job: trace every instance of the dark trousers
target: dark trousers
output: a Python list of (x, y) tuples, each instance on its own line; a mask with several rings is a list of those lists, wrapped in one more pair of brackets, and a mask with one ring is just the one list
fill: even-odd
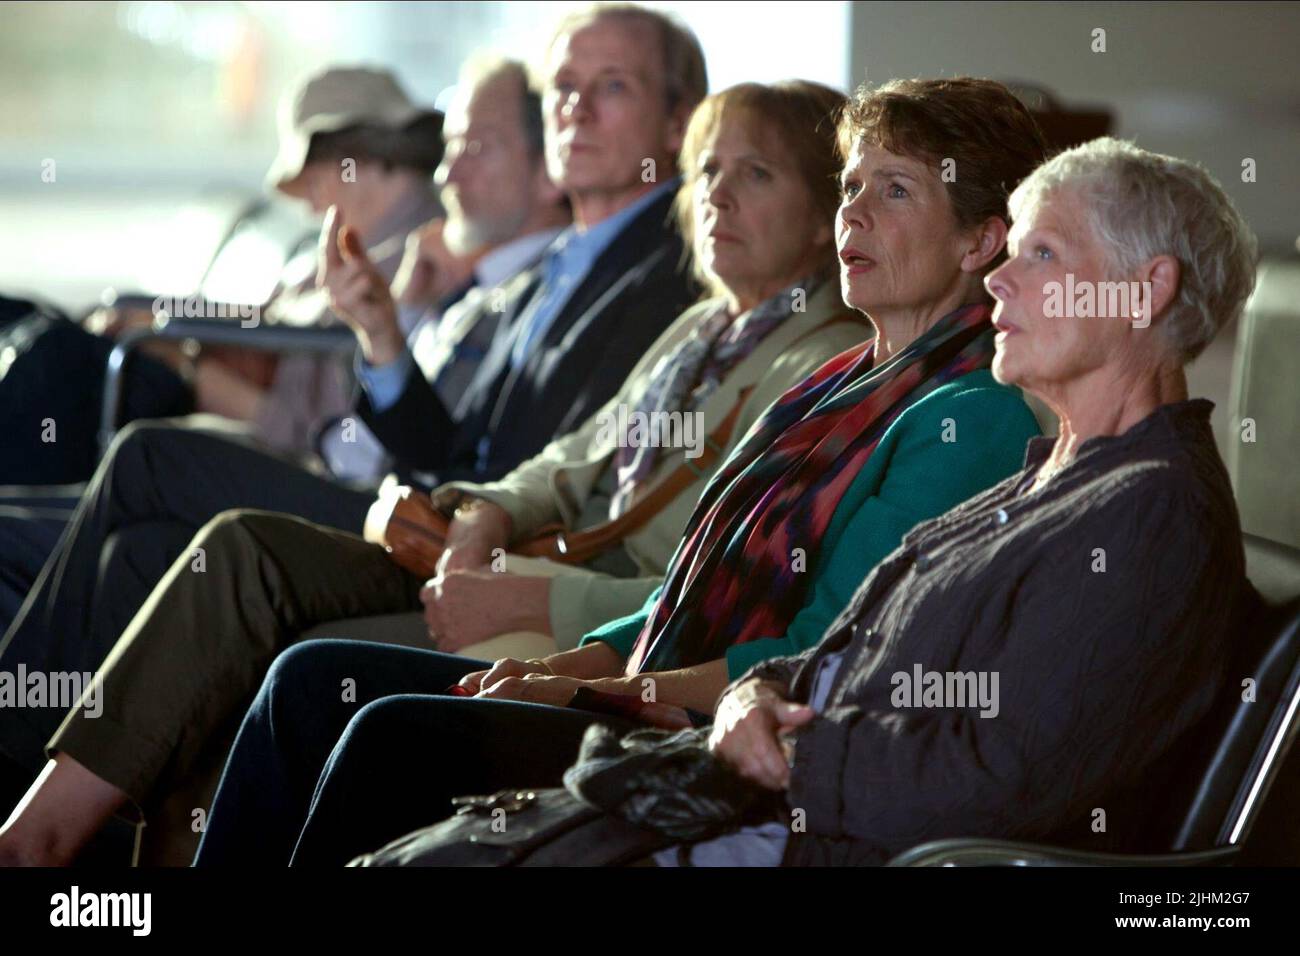
[[(438, 692), (486, 664), (424, 650), (344, 641), (313, 641), (298, 645), (278, 658), (245, 718), (212, 807), (195, 865), (340, 865), (391, 840), (450, 816), (454, 796), (492, 792), (508, 786), (538, 787), (559, 785), (564, 770), (574, 761), (585, 728), (598, 721), (632, 729), (630, 722), (580, 711), (533, 704), (441, 696)], [(341, 691), (346, 680), (355, 680), (355, 700), (343, 701)]]
[[(236, 436), (161, 421), (136, 423), (121, 432), (96, 472), (73, 517), (0, 644), (0, 669), (13, 672), (22, 663), (30, 671), (95, 671), (170, 565), (185, 551), (195, 533), (217, 514), (232, 508), (255, 508), (289, 513), (329, 527), (360, 533), (373, 494), (316, 475), (289, 459), (276, 456)], [(34, 772), (44, 760), (43, 747), (65, 714), (52, 707), (12, 710), (0, 724), (0, 752)]]
[(84, 484), (39, 488), (16, 486), (0, 487), (0, 566), (0, 631), (6, 630), (17, 616), (23, 602), (74, 514), (77, 505), (84, 490)]
[[(3, 300), (0, 311), (21, 316), (7, 327), (0, 316), (0, 355), (8, 356), (0, 380), (0, 485), (44, 486), (86, 481), (96, 469), (106, 368), (115, 343), (110, 337), (88, 333), (79, 324), (27, 301)], [(150, 356), (138, 353), (122, 375), (121, 422), (184, 415), (194, 409), (193, 392), (176, 371)]]

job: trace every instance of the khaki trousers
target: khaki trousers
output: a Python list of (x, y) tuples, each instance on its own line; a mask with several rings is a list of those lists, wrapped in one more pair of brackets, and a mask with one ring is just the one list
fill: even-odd
[[(138, 844), (141, 865), (188, 865), (192, 860), (220, 774), (242, 717), (276, 655), (315, 629), (313, 636), (357, 637), (432, 648), (422, 627), (405, 626), (347, 634), (345, 625), (317, 626), (350, 618), (419, 612), (421, 579), (395, 565), (384, 551), (357, 536), (278, 513), (241, 510), (222, 513), (201, 529), (186, 553), (176, 560), (119, 639), (98, 674), (100, 713), (92, 718), (81, 704), (68, 714), (47, 749), (64, 752), (129, 795), (146, 826)], [(465, 657), (534, 656), (555, 650), (547, 635), (505, 635), (464, 650)], [(506, 566), (517, 573), (554, 573), (562, 569), (522, 558)]]

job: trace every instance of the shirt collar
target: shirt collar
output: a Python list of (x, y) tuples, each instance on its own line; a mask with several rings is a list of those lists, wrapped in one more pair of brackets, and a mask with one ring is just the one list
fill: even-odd
[[(1183, 401), (1163, 404), (1121, 434), (1095, 436), (1082, 442), (1067, 469), (1072, 468), (1079, 463), (1107, 453), (1122, 452), (1136, 445), (1209, 431), (1209, 422), (1214, 403), (1208, 399), (1196, 398)], [(1025, 467), (1037, 470), (1049, 455), (1056, 441), (1056, 436), (1037, 436), (1030, 439), (1026, 450)]]
[(580, 231), (575, 224), (563, 230), (547, 251), (548, 260), (557, 257), (566, 261), (581, 262), (589, 266), (605, 251), (630, 223), (664, 194), (680, 185), (680, 179), (675, 177), (639, 197), (630, 204), (602, 220)]
[(477, 285), (483, 288), (491, 288), (504, 282), (536, 261), (545, 249), (554, 242), (562, 230), (557, 227), (527, 234), (499, 245), (483, 256), (473, 268)]

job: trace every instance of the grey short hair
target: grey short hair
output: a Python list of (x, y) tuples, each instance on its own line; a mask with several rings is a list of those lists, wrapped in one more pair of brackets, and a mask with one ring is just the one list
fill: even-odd
[(1170, 255), (1180, 263), (1179, 290), (1159, 328), (1184, 364), (1199, 355), (1221, 328), (1239, 316), (1254, 286), (1258, 249), (1256, 237), (1217, 181), (1200, 164), (1144, 150), (1129, 142), (1104, 136), (1062, 152), (1034, 170), (1013, 192), (1008, 203), (1014, 220), (1054, 192), (1067, 191), (1081, 197), (1092, 235), (1106, 253), (1108, 269), (1117, 277), (1130, 274), (1145, 262), (1159, 255)]
[(517, 84), (520, 97), (520, 114), (525, 141), (530, 156), (537, 158), (542, 155), (544, 147), (544, 133), (540, 93), (536, 90), (529, 71), (524, 63), (489, 51), (477, 51), (469, 56), (462, 66), (457, 81), (469, 88), (477, 88), (499, 79), (508, 78)]
[(644, 23), (659, 34), (664, 77), (666, 105), (670, 113), (679, 110), (690, 113), (708, 93), (708, 79), (704, 53), (696, 35), (684, 22), (670, 14), (628, 2), (598, 2), (567, 14), (559, 21), (546, 48), (548, 58), (560, 38), (601, 19), (613, 19)]

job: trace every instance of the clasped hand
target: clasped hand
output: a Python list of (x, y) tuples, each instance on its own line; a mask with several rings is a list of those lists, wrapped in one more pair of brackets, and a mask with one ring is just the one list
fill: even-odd
[(780, 791), (788, 790), (790, 781), (793, 730), (810, 722), (816, 714), (811, 707), (790, 702), (782, 697), (776, 684), (752, 678), (730, 689), (719, 702), (708, 744), (710, 751), (744, 778), (768, 789)]

